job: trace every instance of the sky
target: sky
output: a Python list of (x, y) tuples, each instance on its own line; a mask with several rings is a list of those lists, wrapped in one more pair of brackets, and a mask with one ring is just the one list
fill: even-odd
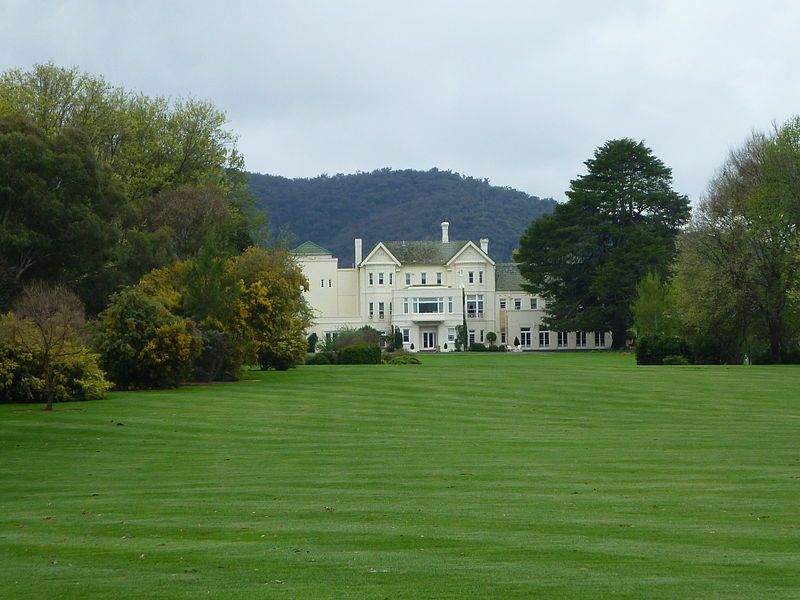
[(756, 130), (765, 130), (800, 113), (800, 78), (798, 74), (800, 2), (789, 1), (485, 1), (254, 1), (0, 0), (0, 71), (49, 61), (104, 77), (110, 83), (153, 96), (191, 97), (209, 100), (226, 113), (250, 171), (296, 177), (368, 171), (382, 167), (451, 170), (535, 195), (563, 200), (571, 179), (585, 172), (584, 163), (606, 140), (627, 137), (642, 141), (673, 170), (674, 188), (696, 202), (729, 152)]

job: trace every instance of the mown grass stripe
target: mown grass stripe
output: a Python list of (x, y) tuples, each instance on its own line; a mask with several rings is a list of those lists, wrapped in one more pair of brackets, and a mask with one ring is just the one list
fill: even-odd
[(531, 598), (796, 598), (800, 593), (800, 446), (800, 371), (791, 367), (635, 367), (630, 356), (598, 353), (423, 356), (423, 366), (309, 366), (282, 373), (251, 373), (253, 381), (161, 391), (111, 394), (105, 401), (64, 406), (52, 415), (16, 406), (0, 406), (0, 593), (3, 598), (195, 598), (201, 596), (240, 598)]

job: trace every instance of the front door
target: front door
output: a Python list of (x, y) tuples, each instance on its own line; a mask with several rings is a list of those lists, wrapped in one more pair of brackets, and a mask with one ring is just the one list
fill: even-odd
[(423, 350), (436, 350), (436, 330), (423, 330), (422, 334), (423, 338), (423, 345), (422, 343)]

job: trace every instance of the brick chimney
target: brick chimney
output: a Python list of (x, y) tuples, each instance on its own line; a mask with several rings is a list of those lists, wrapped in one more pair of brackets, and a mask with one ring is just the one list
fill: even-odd
[(441, 224), (442, 236), (442, 243), (448, 243), (449, 241), (449, 235), (448, 231), (449, 227), (449, 222), (445, 221), (444, 220)]

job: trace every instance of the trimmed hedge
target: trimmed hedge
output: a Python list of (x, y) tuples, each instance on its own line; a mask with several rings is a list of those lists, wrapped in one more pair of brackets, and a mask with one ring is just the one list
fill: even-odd
[(387, 364), (395, 364), (400, 365), (411, 364), (418, 365), (422, 364), (420, 360), (416, 357), (408, 354), (404, 354), (395, 357), (389, 360)]
[(687, 357), (678, 355), (669, 355), (664, 357), (662, 361), (662, 365), (689, 365), (690, 363)]
[(338, 352), (337, 359), (338, 364), (381, 364), (381, 350), (378, 344), (360, 343), (344, 347)]
[(477, 342), (473, 343), (470, 347), (470, 351), (475, 352), (487, 352), (487, 348), (483, 343)]
[[(638, 365), (663, 365), (665, 357), (671, 357), (671, 361), (674, 361), (676, 357), (681, 357), (685, 358), (688, 365), (691, 354), (687, 344), (683, 339), (675, 337), (657, 336), (645, 336), (637, 340), (636, 349), (636, 359)], [(675, 361), (669, 364), (676, 364)]]

